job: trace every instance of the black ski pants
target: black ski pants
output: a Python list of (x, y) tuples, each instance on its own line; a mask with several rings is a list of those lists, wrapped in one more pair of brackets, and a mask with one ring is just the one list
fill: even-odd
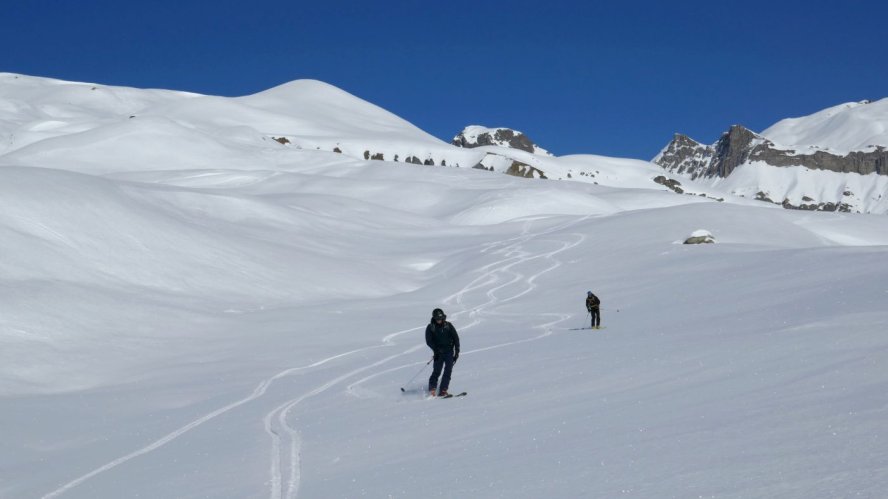
[[(433, 371), (429, 379), (429, 391), (435, 390), (438, 386), (438, 379), (441, 375), (441, 379), (440, 391), (448, 391), (452, 370), (454, 363), (454, 354), (451, 349), (442, 353), (438, 353), (434, 356)], [(442, 367), (443, 369), (443, 377), (442, 375)]]
[(600, 310), (598, 307), (589, 310), (591, 316), (591, 327), (596, 327), (600, 326), (600, 321), (601, 317)]

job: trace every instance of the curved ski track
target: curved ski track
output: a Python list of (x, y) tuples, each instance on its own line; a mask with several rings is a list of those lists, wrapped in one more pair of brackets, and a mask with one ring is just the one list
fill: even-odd
[[(586, 216), (534, 234), (530, 232), (530, 222), (526, 223), (522, 235), (485, 245), (480, 252), (502, 255), (502, 259), (479, 268), (480, 275), (457, 292), (443, 299), (442, 303), (462, 309), (451, 316), (455, 318), (467, 313), (472, 322), (459, 327), (462, 331), (481, 324), (484, 316), (497, 315), (493, 308), (521, 297), (536, 289), (535, 280), (563, 265), (556, 255), (583, 243), (587, 237), (579, 233), (568, 234), (575, 240), (541, 239), (542, 237), (567, 228), (591, 217)], [(263, 417), (264, 429), (270, 439), (269, 499), (297, 499), (301, 484), (302, 444), (301, 434), (286, 421), (291, 411), (302, 402), (362, 373), (372, 370), (423, 347), (418, 345), (341, 374), (297, 397), (282, 403)], [(263, 381), (247, 396), (190, 422), (146, 446), (111, 461), (77, 478), (42, 496), (46, 499), (58, 497), (88, 480), (159, 448), (213, 419), (263, 396), (276, 381), (361, 352), (394, 345), (396, 337), (422, 329), (424, 325), (389, 334), (381, 339), (382, 344), (357, 349), (337, 354), (307, 365), (284, 370)], [(572, 314), (542, 314), (555, 317), (548, 321), (531, 327), (543, 331), (536, 336), (465, 351), (461, 355), (472, 354), (538, 340), (552, 334), (551, 327), (570, 318)], [(421, 364), (423, 362), (412, 362), (377, 371), (346, 386), (346, 392), (353, 395), (355, 387), (381, 375)], [(551, 242), (559, 245), (555, 250), (536, 253), (525, 250), (525, 244), (532, 242)], [(521, 272), (520, 266), (534, 260), (547, 260), (550, 265), (530, 275)], [(486, 298), (486, 302), (466, 308), (466, 297), (480, 291)], [(283, 479), (286, 472), (286, 487)]]

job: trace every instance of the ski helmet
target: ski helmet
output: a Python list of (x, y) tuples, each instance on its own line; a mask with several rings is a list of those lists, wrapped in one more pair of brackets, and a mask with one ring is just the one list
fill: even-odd
[(587, 296), (591, 297), (593, 295), (592, 291), (587, 291)]
[(446, 315), (441, 308), (435, 308), (432, 315), (433, 320), (446, 320)]

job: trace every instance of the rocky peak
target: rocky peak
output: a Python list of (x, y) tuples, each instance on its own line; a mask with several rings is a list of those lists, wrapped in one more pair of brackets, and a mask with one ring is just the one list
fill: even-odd
[(888, 175), (888, 149), (875, 145), (871, 151), (854, 151), (844, 155), (831, 154), (825, 151), (817, 150), (807, 154), (793, 149), (782, 149), (766, 138), (740, 125), (733, 125), (714, 145), (706, 146), (682, 134), (676, 134), (672, 140), (653, 161), (668, 171), (689, 176), (693, 179), (700, 178), (727, 177), (737, 167), (746, 162), (760, 162), (776, 167), (803, 166), (811, 169), (847, 173)]
[[(802, 167), (811, 172), (823, 171), (864, 176), (875, 175), (888, 175), (888, 149), (880, 145), (872, 145), (864, 151), (851, 151), (845, 154), (834, 154), (815, 146), (801, 150), (778, 145), (764, 136), (751, 131), (740, 125), (733, 125), (713, 145), (704, 145), (682, 134), (675, 134), (672, 140), (652, 161), (671, 173), (686, 176), (694, 180), (710, 179), (715, 181), (728, 177), (739, 167), (746, 164), (777, 168)], [(756, 192), (756, 199), (782, 205), (786, 208), (828, 211), (867, 211), (867, 203), (878, 202), (881, 196), (864, 199), (847, 188), (830, 188), (791, 181), (782, 183), (776, 179), (786, 177), (751, 174), (747, 176), (749, 185), (734, 186), (740, 192)], [(821, 176), (819, 182), (832, 182), (835, 177)], [(869, 183), (874, 186), (881, 182), (874, 179)]]
[(653, 161), (671, 173), (685, 174), (693, 179), (705, 174), (711, 162), (714, 152), (714, 148), (700, 143), (684, 134), (676, 133), (671, 141)]
[(512, 148), (525, 151), (534, 154), (552, 155), (549, 152), (541, 148), (525, 135), (521, 132), (507, 128), (488, 128), (480, 126), (468, 126), (461, 132), (454, 137), (451, 143), (457, 147), (472, 148), (483, 146), (492, 146)]
[(762, 137), (740, 125), (732, 125), (728, 131), (714, 144), (714, 157), (705, 174), (706, 177), (727, 177), (738, 166), (744, 163), (749, 157), (757, 144), (764, 141)]

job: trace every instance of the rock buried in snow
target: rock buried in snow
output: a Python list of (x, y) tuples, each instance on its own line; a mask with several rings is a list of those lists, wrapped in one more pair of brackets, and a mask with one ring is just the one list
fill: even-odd
[(711, 233), (705, 230), (697, 230), (692, 233), (684, 242), (684, 244), (691, 244), (716, 243), (715, 239)]

